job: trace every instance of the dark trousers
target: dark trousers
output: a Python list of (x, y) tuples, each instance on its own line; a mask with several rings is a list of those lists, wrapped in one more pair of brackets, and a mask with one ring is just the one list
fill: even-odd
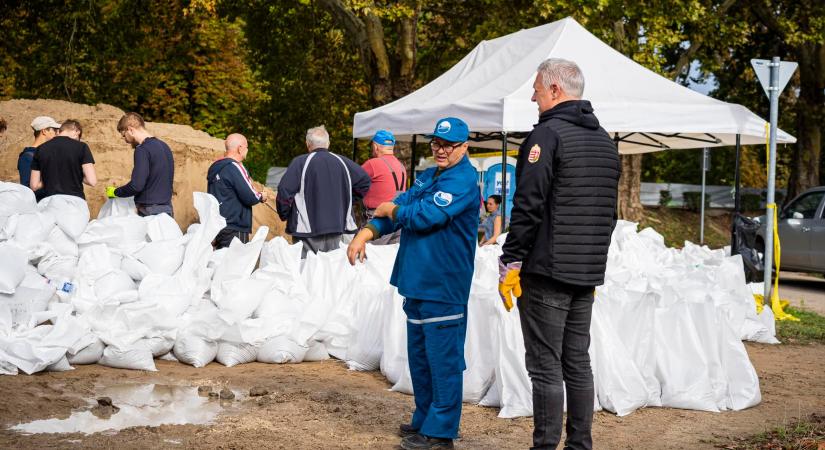
[(173, 210), (171, 203), (167, 204), (136, 204), (137, 212), (139, 216), (144, 217), (153, 215), (157, 215), (165, 213), (169, 215), (170, 217), (174, 217)]
[(407, 338), (408, 360), (415, 401), (415, 410), (410, 424), (424, 436), (453, 439), (457, 438), (462, 408), (463, 382), (463, 372), (466, 368), (464, 357), (464, 348), (467, 320), (467, 306), (406, 298), (403, 309), (407, 316)]
[(217, 250), (223, 248), (229, 247), (234, 238), (238, 238), (244, 244), (249, 242), (249, 232), (234, 230), (227, 227), (221, 230), (216, 236), (212, 244), (216, 251)]
[(326, 234), (328, 235), (323, 235), (308, 237), (293, 237), (293, 241), (300, 241), (302, 244), (302, 259), (305, 259), (307, 254), (311, 252), (316, 255), (319, 252), (328, 252), (340, 248), (342, 241), (342, 234)]
[(591, 429), (594, 405), (594, 388), (589, 355), (591, 315), (595, 288), (570, 285), (541, 276), (522, 274), (521, 281), (523, 295), (517, 300), (526, 351), (526, 367), (532, 382), (534, 420), (533, 449), (556, 449), (561, 437), (565, 387), (567, 403), (566, 449), (592, 449)]

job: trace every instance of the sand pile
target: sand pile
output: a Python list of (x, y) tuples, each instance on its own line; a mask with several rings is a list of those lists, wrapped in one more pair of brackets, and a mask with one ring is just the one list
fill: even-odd
[[(88, 143), (95, 158), (98, 183), (95, 188), (85, 187), (85, 193), (92, 217), (96, 216), (105, 199), (105, 186), (125, 184), (129, 180), (133, 164), (133, 150), (121, 137), (116, 129), (117, 122), (124, 112), (113, 106), (102, 104), (91, 106), (56, 100), (12, 100), (0, 102), (0, 114), (8, 123), (8, 129), (0, 142), (0, 180), (18, 182), (17, 161), (19, 153), (33, 142), (33, 134), (29, 124), (35, 116), (48, 115), (59, 121), (71, 118), (80, 121), (83, 127), (83, 140)], [(185, 229), (189, 224), (197, 221), (197, 214), (193, 206), (192, 191), (206, 191), (206, 173), (211, 163), (223, 154), (223, 141), (189, 126), (163, 123), (147, 123), (148, 131), (168, 144), (173, 151), (175, 162), (175, 179), (173, 187), (173, 203), (176, 222)], [(262, 224), (270, 227), (269, 238), (284, 234), (284, 225), (273, 210), (263, 204), (253, 208), (253, 232)], [(262, 189), (262, 184), (255, 182), (256, 189)], [(268, 203), (274, 207), (274, 199)], [(274, 193), (268, 190), (272, 199)]]

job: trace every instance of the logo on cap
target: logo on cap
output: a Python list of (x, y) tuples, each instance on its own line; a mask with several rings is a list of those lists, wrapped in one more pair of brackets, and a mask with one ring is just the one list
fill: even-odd
[(434, 203), (438, 206), (445, 207), (452, 203), (453, 198), (452, 194), (441, 191), (439, 191), (434, 194), (433, 199)]
[(440, 133), (449, 133), (451, 129), (451, 125), (449, 121), (445, 120), (441, 122), (440, 122), (437, 128), (437, 132)]

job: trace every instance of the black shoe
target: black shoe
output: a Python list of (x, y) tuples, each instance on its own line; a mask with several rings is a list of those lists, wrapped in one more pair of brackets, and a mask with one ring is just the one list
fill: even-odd
[(411, 424), (401, 424), (399, 427), (399, 433), (398, 431), (399, 436), (403, 438), (417, 434), (418, 434), (418, 429), (413, 428)]
[(445, 449), (453, 449), (454, 447), (452, 439), (443, 438), (427, 437), (421, 434), (416, 434), (403, 438), (401, 441), (401, 445), (402, 449), (409, 450)]

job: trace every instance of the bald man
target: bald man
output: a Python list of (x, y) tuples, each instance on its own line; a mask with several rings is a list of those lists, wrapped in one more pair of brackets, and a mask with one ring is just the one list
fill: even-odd
[(247, 139), (243, 135), (235, 133), (228, 136), (225, 141), (225, 155), (210, 166), (207, 177), (208, 187), (208, 193), (216, 197), (220, 205), (220, 213), (226, 220), (227, 225), (216, 237), (213, 243), (216, 250), (221, 248), (228, 247), (233, 239), (238, 238), (243, 244), (248, 242), (252, 227), (252, 206), (267, 201), (266, 192), (259, 192), (254, 189), (251, 178), (242, 163), (249, 151)]

